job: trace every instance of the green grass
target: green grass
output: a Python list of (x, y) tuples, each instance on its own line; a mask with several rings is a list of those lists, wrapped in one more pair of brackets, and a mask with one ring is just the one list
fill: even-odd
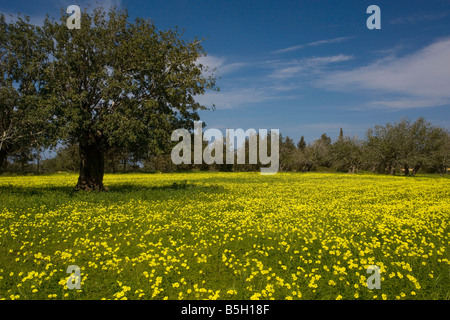
[[(0, 176), (0, 298), (21, 299), (287, 299), (449, 299), (449, 240), (450, 192), (448, 176), (420, 175), (416, 177), (385, 176), (362, 173), (353, 175), (334, 173), (283, 173), (271, 176), (262, 176), (258, 173), (210, 173), (199, 172), (172, 174), (121, 174), (105, 176), (105, 185), (109, 187), (109, 193), (74, 192), (77, 175)], [(369, 290), (366, 285), (368, 265), (381, 266), (381, 290)], [(78, 265), (81, 269), (81, 290), (67, 290), (68, 265)]]

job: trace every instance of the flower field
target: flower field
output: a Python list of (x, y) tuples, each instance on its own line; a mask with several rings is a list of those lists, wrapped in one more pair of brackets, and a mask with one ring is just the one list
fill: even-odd
[[(271, 176), (263, 176), (258, 173), (182, 173), (176, 174), (118, 174), (105, 176), (105, 185), (109, 187), (109, 192), (99, 194), (72, 191), (78, 176), (67, 174), (36, 176), (0, 177), (0, 299), (204, 299), (378, 299), (450, 299), (450, 178), (424, 175), (413, 178), (360, 174), (355, 175), (324, 173), (281, 173)], [(71, 264), (81, 268), (81, 289), (68, 290), (66, 270)], [(379, 266), (381, 273), (381, 289), (368, 289), (367, 282), (369, 265)]]

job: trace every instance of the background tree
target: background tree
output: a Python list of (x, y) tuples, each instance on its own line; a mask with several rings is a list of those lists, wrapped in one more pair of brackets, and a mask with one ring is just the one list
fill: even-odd
[(444, 136), (444, 134), (439, 135), (439, 139), (434, 140), (438, 147), (431, 152), (430, 156), (431, 160), (428, 164), (428, 169), (432, 172), (437, 172), (442, 175), (447, 173), (448, 175), (449, 171), (448, 169), (450, 166), (450, 134), (447, 132)]
[(43, 170), (47, 172), (56, 172), (60, 171), (69, 172), (79, 172), (80, 159), (79, 154), (79, 149), (78, 145), (66, 145), (61, 147), (57, 151), (56, 156), (50, 159), (44, 160), (42, 164)]
[(279, 148), (280, 156), (280, 171), (293, 171), (296, 166), (296, 151), (297, 149), (293, 140), (288, 136), (284, 138), (280, 133), (280, 146), (279, 144), (280, 150)]
[(355, 173), (361, 166), (363, 162), (362, 159), (362, 144), (357, 138), (344, 137), (342, 131), (337, 141), (332, 145), (331, 150), (331, 156), (333, 164), (339, 172), (340, 171), (351, 173)]
[(344, 136), (343, 130), (344, 129), (340, 128), (339, 138), (337, 139), (341, 140), (345, 137)]
[(365, 160), (367, 165), (371, 167), (373, 171), (380, 173), (388, 173), (393, 174), (395, 173), (396, 159), (396, 152), (395, 148), (391, 142), (390, 131), (391, 124), (384, 126), (378, 125), (373, 128), (368, 129), (366, 135), (366, 147)]
[(331, 148), (331, 139), (326, 133), (322, 134), (320, 139), (315, 140), (309, 147), (308, 153), (311, 159), (315, 166), (330, 168), (332, 164), (332, 160), (330, 152)]
[(212, 75), (205, 76), (206, 67), (197, 63), (198, 58), (205, 54), (199, 40), (186, 41), (182, 39), (183, 34), (178, 30), (158, 31), (150, 21), (138, 18), (133, 23), (129, 23), (127, 11), (114, 8), (107, 12), (99, 8), (92, 13), (82, 12), (81, 29), (69, 30), (66, 25), (67, 16), (63, 15), (59, 23), (54, 20), (46, 19), (43, 27), (47, 41), (47, 54), (53, 58), (52, 63), (46, 73), (51, 95), (47, 102), (53, 106), (60, 133), (60, 138), (71, 144), (78, 144), (80, 157), (80, 174), (76, 188), (86, 190), (104, 190), (103, 181), (105, 154), (113, 147), (133, 152), (150, 153), (168, 147), (171, 131), (176, 128), (193, 128), (193, 120), (199, 120), (197, 111), (206, 108), (195, 101), (194, 96), (203, 94), (205, 89), (215, 89), (215, 79)]
[(448, 135), (444, 129), (433, 125), (422, 117), (420, 117), (413, 123), (406, 119), (407, 127), (408, 143), (405, 143), (409, 149), (405, 153), (405, 158), (403, 161), (404, 170), (406, 175), (410, 174), (414, 175), (423, 167), (436, 161), (438, 154), (444, 155), (446, 153), (439, 153), (445, 149), (446, 139)]
[[(243, 145), (238, 147), (228, 146), (233, 154), (233, 166), (232, 164), (233, 171), (244, 172), (252, 172), (259, 171), (261, 166), (259, 162), (259, 143), (260, 135), (258, 131), (256, 134), (251, 133), (249, 137), (246, 137)], [(256, 140), (256, 148), (257, 160), (257, 164), (250, 164), (250, 136)], [(245, 157), (245, 164), (237, 164), (238, 158), (238, 151), (243, 150)], [(226, 151), (227, 146), (225, 140), (225, 146), (224, 151)], [(224, 157), (226, 162), (226, 153)]]
[(8, 155), (29, 154), (33, 148), (50, 147), (48, 136), (55, 132), (50, 120), (51, 114), (42, 106), (46, 92), (46, 84), (44, 80), (44, 71), (49, 63), (49, 57), (45, 54), (44, 37), (41, 29), (29, 23), (29, 17), (18, 16), (16, 21), (8, 23), (4, 15), (0, 13), (0, 169), (5, 165)]
[(303, 151), (306, 147), (307, 144), (306, 143), (304, 139), (304, 135), (303, 137), (302, 135), (297, 145), (297, 148), (301, 151)]
[(384, 126), (375, 126), (375, 128), (367, 130), (367, 141), (365, 151), (365, 156), (369, 165), (376, 171), (393, 174), (397, 172), (403, 171), (405, 175), (415, 175), (420, 168), (428, 164), (435, 163), (437, 159), (446, 159), (445, 145), (448, 133), (443, 129), (433, 125), (422, 118), (418, 118), (414, 123), (407, 119), (403, 119), (399, 123), (389, 124), (389, 123)]
[(297, 170), (304, 172), (312, 171), (316, 169), (318, 165), (316, 158), (314, 149), (311, 145), (307, 145), (303, 150), (297, 149), (296, 164)]

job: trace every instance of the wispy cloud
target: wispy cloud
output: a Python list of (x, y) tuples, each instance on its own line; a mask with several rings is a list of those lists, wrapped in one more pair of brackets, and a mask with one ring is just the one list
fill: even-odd
[(201, 96), (196, 97), (196, 101), (208, 107), (214, 106), (218, 109), (224, 110), (225, 109), (231, 109), (248, 106), (253, 104), (276, 99), (288, 99), (289, 97), (283, 94), (284, 95), (277, 94), (277, 90), (273, 90), (270, 88), (265, 88), (261, 87), (261, 88), (230, 89), (225, 91), (217, 92), (208, 92)]
[(431, 107), (440, 106), (444, 106), (450, 104), (450, 99), (428, 98), (423, 99), (419, 98), (401, 98), (403, 99), (381, 100), (374, 100), (369, 102), (365, 104), (366, 108), (373, 109), (373, 108), (388, 109), (393, 109), (397, 110), (402, 109), (410, 109)]
[(306, 60), (309, 65), (323, 65), (327, 64), (332, 63), (347, 61), (353, 59), (353, 56), (345, 55), (341, 54), (339, 55), (332, 56), (318, 57), (310, 58)]
[(233, 62), (229, 63), (225, 57), (209, 56), (199, 58), (197, 62), (198, 63), (213, 69), (217, 69), (217, 74), (220, 75), (228, 74), (246, 68), (252, 68), (246, 77), (241, 75), (238, 79), (234, 78), (225, 82), (225, 87), (219, 92), (208, 92), (201, 96), (196, 97), (197, 101), (206, 106), (214, 106), (218, 109), (224, 110), (245, 107), (273, 100), (291, 100), (299, 97), (299, 77), (303, 79), (312, 74), (318, 73), (328, 65), (335, 63), (351, 60), (354, 56), (342, 55), (313, 57), (297, 60), (272, 60), (261, 62), (244, 63), (238, 62)]
[(380, 56), (388, 57), (394, 57), (401, 51), (405, 49), (405, 45), (399, 44), (393, 47), (382, 49), (372, 51), (372, 53)]
[(339, 37), (337, 38), (329, 39), (316, 41), (304, 44), (297, 45), (273, 51), (270, 53), (276, 54), (289, 52), (298, 50), (302, 49), (306, 47), (312, 47), (329, 44), (344, 42), (354, 37)]
[(210, 73), (212, 70), (216, 70), (216, 73), (220, 76), (234, 72), (247, 65), (245, 64), (247, 63), (238, 62), (230, 63), (226, 63), (227, 59), (222, 57), (208, 55), (206, 56), (200, 57), (197, 61), (197, 63), (202, 65), (208, 68)]
[(290, 78), (299, 75), (299, 74), (308, 72), (309, 73), (318, 71), (327, 65), (334, 63), (342, 62), (347, 61), (353, 59), (353, 56), (340, 54), (340, 55), (329, 56), (321, 57), (315, 57), (298, 60), (294, 60), (286, 62), (276, 62), (271, 64), (275, 67), (275, 71), (269, 77), (281, 79)]
[(450, 104), (450, 59), (450, 38), (437, 41), (417, 52), (400, 58), (392, 57), (386, 60), (380, 60), (366, 66), (347, 71), (341, 71), (330, 73), (318, 81), (319, 86), (329, 89), (346, 91), (367, 90), (382, 94), (397, 95), (394, 99), (384, 99), (373, 105), (383, 106), (395, 108), (406, 108), (410, 102), (410, 108), (429, 107), (446, 104)]
[(389, 22), (392, 24), (414, 24), (419, 22), (437, 20), (442, 19), (450, 15), (450, 11), (444, 11), (446, 12), (434, 13), (423, 13), (409, 16), (405, 17), (401, 17), (393, 19)]

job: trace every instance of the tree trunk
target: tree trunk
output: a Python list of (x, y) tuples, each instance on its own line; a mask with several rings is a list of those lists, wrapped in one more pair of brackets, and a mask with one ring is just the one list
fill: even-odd
[(3, 148), (1, 149), (0, 150), (0, 170), (2, 170), (5, 166), (6, 168), (7, 151)]
[(98, 148), (95, 144), (80, 144), (80, 173), (78, 181), (76, 188), (77, 190), (94, 191), (107, 191), (103, 185), (104, 167), (104, 152)]
[(25, 170), (25, 166), (28, 161), (29, 160), (25, 158), (27, 157), (23, 154), (25, 153), (22, 153), (20, 159), (21, 167), (21, 171), (23, 174)]
[(37, 171), (39, 174), (40, 170), (40, 161), (41, 155), (40, 157), (40, 153), (38, 150), (37, 157)]
[(395, 168), (396, 167), (392, 166), (390, 168), (390, 175), (395, 175)]
[(117, 168), (116, 159), (114, 154), (112, 154), (111, 157), (111, 168), (113, 173), (116, 173), (117, 172)]
[(414, 177), (420, 169), (422, 167), (420, 166), (422, 165), (418, 164), (414, 166), (412, 174)]
[(127, 168), (127, 158), (124, 158), (123, 161), (123, 172), (126, 172)]

